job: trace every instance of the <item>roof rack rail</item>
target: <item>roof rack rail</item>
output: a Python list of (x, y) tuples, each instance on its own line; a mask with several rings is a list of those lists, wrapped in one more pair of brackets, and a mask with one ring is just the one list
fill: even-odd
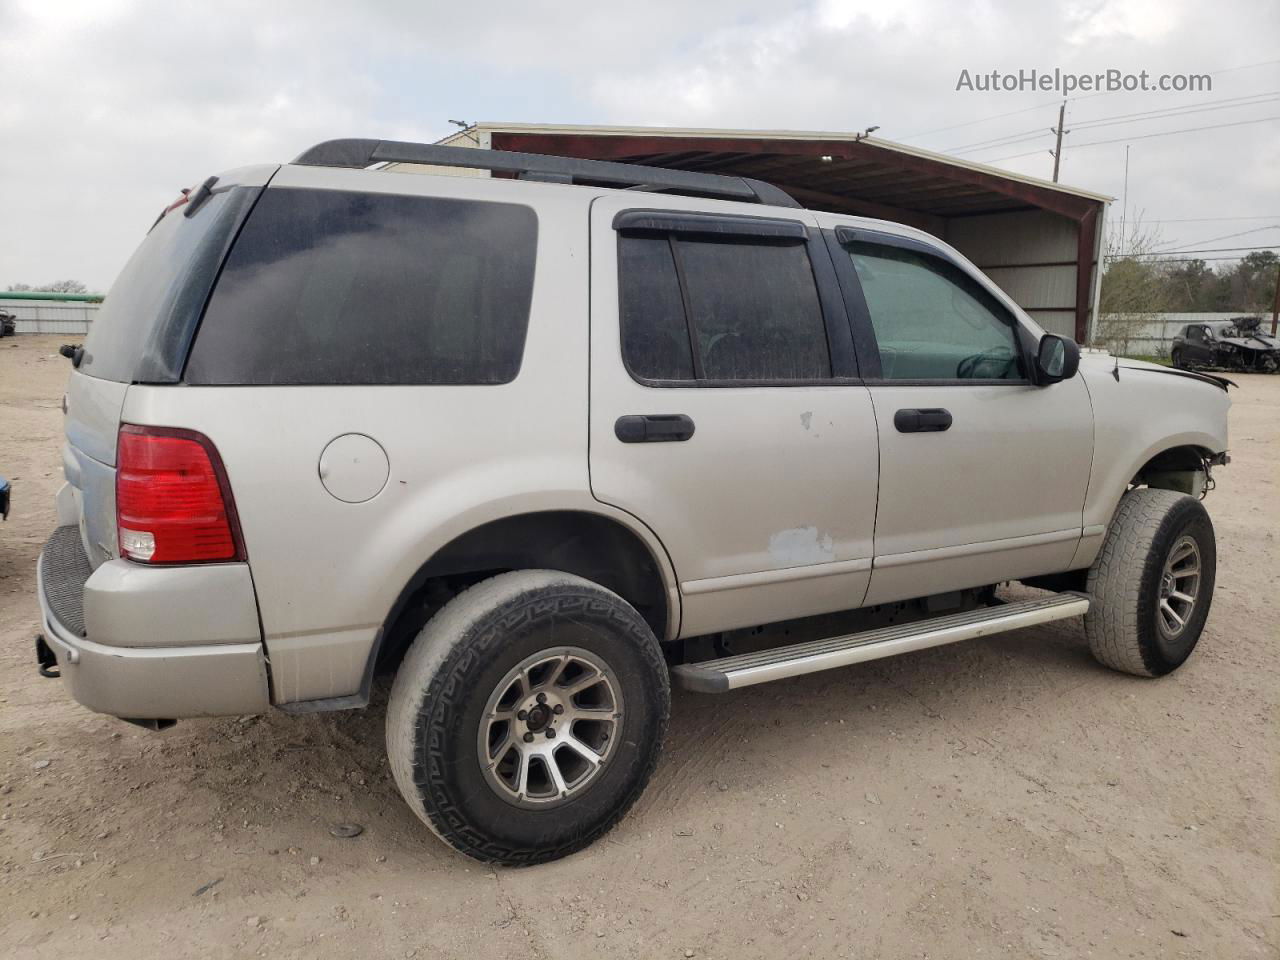
[(702, 173), (627, 163), (475, 148), (370, 139), (336, 139), (315, 145), (298, 156), (293, 164), (361, 168), (382, 162), (423, 164), (478, 169), (515, 174), (517, 178), (561, 183), (618, 186), (644, 190), (663, 191), (797, 208), (802, 205), (778, 187), (750, 178)]

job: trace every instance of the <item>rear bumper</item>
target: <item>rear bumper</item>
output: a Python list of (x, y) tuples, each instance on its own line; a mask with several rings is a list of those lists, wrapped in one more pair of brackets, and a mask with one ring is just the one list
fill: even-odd
[[(76, 527), (59, 527), (45, 547), (37, 567), (37, 590), (46, 642), (55, 653), (61, 675), (75, 699), (91, 710), (129, 719), (159, 719), (231, 715), (264, 711), (270, 704), (266, 663), (259, 637), (227, 638), (227, 624), (244, 624), (243, 600), (213, 619), (211, 609), (193, 609), (192, 579), (176, 570), (122, 569), (110, 562), (89, 573)], [(231, 577), (225, 574), (214, 574), (211, 594), (225, 602)], [(256, 609), (250, 584), (248, 598), (256, 632)], [(173, 632), (178, 621), (187, 620), (184, 630)], [(135, 632), (132, 638), (123, 636), (124, 629)]]

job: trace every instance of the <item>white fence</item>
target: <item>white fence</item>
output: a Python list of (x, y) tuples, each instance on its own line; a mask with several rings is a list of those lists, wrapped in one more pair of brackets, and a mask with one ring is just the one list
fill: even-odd
[(16, 317), (15, 333), (34, 333), (76, 335), (85, 335), (98, 309), (102, 306), (100, 302), (75, 301), (35, 300), (7, 298), (0, 292), (0, 309)]
[[(1104, 314), (1098, 327), (1099, 338), (1111, 351), (1121, 348), (1130, 355), (1168, 357), (1172, 340), (1187, 324), (1231, 319), (1240, 316), (1262, 316), (1264, 332), (1270, 330), (1270, 315), (1250, 314), (1244, 311), (1228, 312), (1203, 312), (1144, 314), (1123, 326), (1123, 332), (1128, 342), (1120, 345), (1119, 324), (1112, 322)], [(1105, 332), (1111, 334), (1111, 343), (1101, 334)]]

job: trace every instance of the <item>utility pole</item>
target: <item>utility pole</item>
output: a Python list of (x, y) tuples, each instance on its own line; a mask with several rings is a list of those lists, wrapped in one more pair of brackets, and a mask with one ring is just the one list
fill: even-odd
[(1056, 136), (1056, 145), (1052, 154), (1054, 158), (1053, 182), (1058, 182), (1059, 178), (1060, 161), (1062, 149), (1062, 141), (1063, 135), (1071, 131), (1064, 129), (1064, 122), (1066, 102), (1065, 99), (1060, 107), (1057, 128), (1049, 128)]
[(1271, 335), (1276, 337), (1278, 321), (1280, 318), (1280, 263), (1277, 262), (1275, 294), (1273, 304), (1273, 313), (1271, 327)]
[(1126, 144), (1124, 175), (1124, 183), (1122, 195), (1122, 213), (1121, 218), (1119, 252), (1122, 257), (1125, 252), (1125, 240), (1127, 209), (1127, 194), (1129, 167), (1129, 153), (1130, 147)]

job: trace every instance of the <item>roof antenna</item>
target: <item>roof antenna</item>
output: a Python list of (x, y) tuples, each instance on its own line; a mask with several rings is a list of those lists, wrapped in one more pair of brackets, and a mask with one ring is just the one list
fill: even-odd
[(855, 134), (855, 142), (858, 142), (871, 136), (871, 134), (880, 129), (880, 125), (872, 125), (865, 129), (863, 132)]

